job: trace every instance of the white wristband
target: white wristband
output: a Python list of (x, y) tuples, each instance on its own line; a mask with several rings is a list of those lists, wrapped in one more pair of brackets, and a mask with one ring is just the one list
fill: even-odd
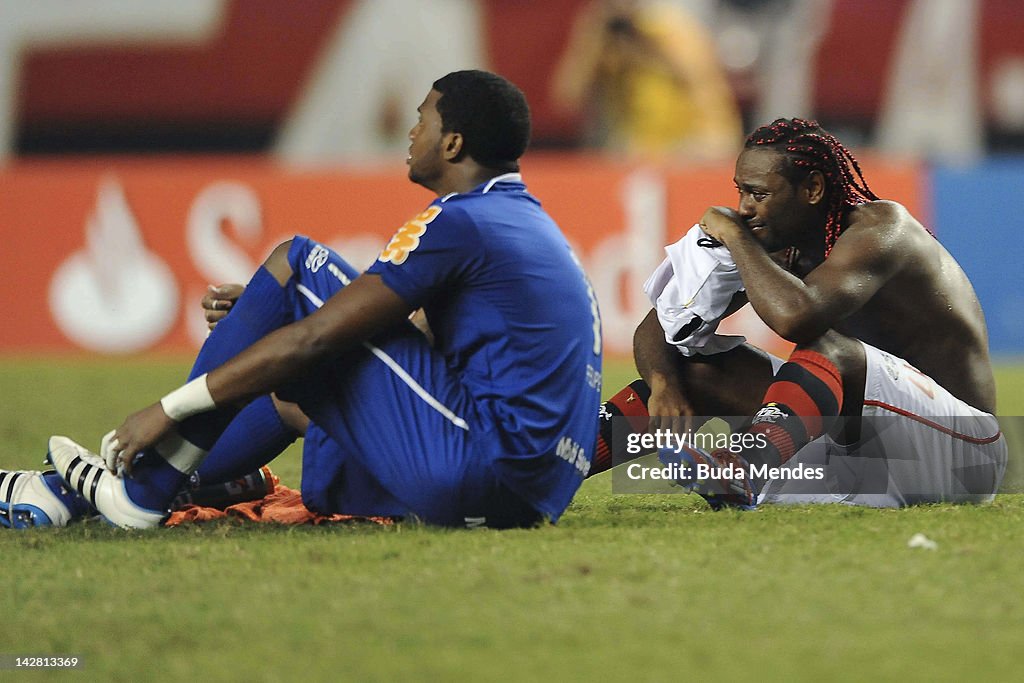
[(216, 405), (209, 391), (207, 381), (207, 372), (185, 384), (164, 397), (159, 401), (166, 415), (177, 423), (196, 414), (216, 409)]

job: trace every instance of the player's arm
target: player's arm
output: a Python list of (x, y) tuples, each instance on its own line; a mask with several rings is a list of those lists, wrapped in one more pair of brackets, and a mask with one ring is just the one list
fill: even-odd
[(902, 264), (895, 246), (907, 215), (903, 208), (891, 202), (875, 202), (858, 208), (856, 217), (834, 246), (828, 258), (802, 279), (784, 269), (762, 246), (736, 212), (722, 207), (709, 208), (701, 221), (706, 232), (726, 245), (734, 257), (751, 305), (766, 324), (781, 337), (796, 343), (809, 343), (862, 307), (880, 288), (896, 274)]
[[(212, 406), (206, 405), (203, 409), (240, 403), (271, 391), (314, 367), (317, 362), (350, 349), (380, 332), (406, 322), (413, 308), (385, 284), (378, 275), (364, 274), (326, 301), (321, 308), (307, 317), (272, 332), (227, 362), (207, 374), (205, 384)], [(176, 424), (160, 401), (128, 417), (115, 433), (121, 460), (128, 472), (135, 454), (157, 443)], [(184, 390), (198, 380), (193, 380), (180, 391)]]
[(218, 406), (245, 401), (274, 389), (310, 368), (324, 358), (344, 352), (384, 330), (405, 322), (413, 308), (382, 282), (379, 275), (364, 274), (326, 301), (322, 307), (307, 317), (274, 331), (220, 367), (209, 373), (207, 381), (211, 396)]
[[(635, 330), (633, 341), (634, 360), (639, 373), (651, 389), (648, 405), (649, 414), (653, 417), (693, 417), (693, 408), (685, 393), (680, 364), (686, 362), (677, 347), (667, 342), (656, 309), (652, 309)], [(722, 317), (726, 318), (744, 306), (748, 302), (744, 292), (736, 292)], [(654, 429), (660, 426), (672, 427), (672, 425), (653, 424)]]
[(652, 309), (635, 330), (633, 341), (634, 359), (639, 373), (651, 389), (651, 395), (648, 406), (651, 415), (689, 415), (692, 411), (681, 390), (678, 373), (679, 353), (675, 348), (667, 343), (656, 310)]
[[(245, 285), (234, 283), (215, 285), (210, 285), (200, 302), (209, 329), (212, 330), (230, 311), (245, 289)], [(423, 309), (417, 309), (410, 315), (409, 320), (425, 337), (432, 346), (434, 342), (434, 337)]]
[[(634, 358), (639, 373), (651, 390), (647, 405), (651, 431), (661, 428), (685, 430), (685, 421), (693, 416), (693, 408), (685, 393), (679, 365), (684, 360), (676, 348), (665, 341), (665, 335), (658, 318), (656, 309), (652, 309), (634, 332)], [(678, 417), (683, 419), (682, 424), (676, 424)]]

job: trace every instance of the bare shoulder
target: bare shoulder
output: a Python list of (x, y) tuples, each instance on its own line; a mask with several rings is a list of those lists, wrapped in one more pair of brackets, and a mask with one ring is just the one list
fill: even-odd
[(903, 251), (910, 249), (926, 248), (933, 240), (922, 224), (900, 203), (886, 200), (877, 200), (858, 205), (851, 210), (847, 218), (847, 229), (844, 234), (856, 235), (861, 245), (875, 245), (878, 249)]
[(895, 201), (883, 200), (876, 200), (857, 205), (851, 209), (848, 220), (850, 227), (866, 228), (907, 229), (919, 229), (923, 227), (903, 205)]
[(846, 217), (846, 227), (837, 241), (828, 260), (833, 261), (835, 267), (852, 271), (869, 272), (877, 276), (891, 277), (904, 270), (907, 264), (920, 260), (910, 257), (915, 254), (922, 254), (933, 247), (930, 235), (903, 205), (893, 201), (877, 200), (857, 205), (850, 210)]

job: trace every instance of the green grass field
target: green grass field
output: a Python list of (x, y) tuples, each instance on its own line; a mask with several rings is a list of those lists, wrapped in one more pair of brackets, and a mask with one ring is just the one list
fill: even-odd
[[(53, 677), (86, 680), (651, 680), (865, 680), (1016, 679), (1024, 611), (1024, 578), (1019, 559), (1024, 542), (1024, 496), (1006, 495), (982, 507), (933, 506), (900, 510), (870, 510), (828, 506), (713, 513), (694, 495), (614, 495), (606, 473), (587, 481), (559, 526), (529, 531), (448, 531), (410, 524), (275, 528), (227, 522), (142, 533), (119, 531), (91, 521), (60, 530), (0, 531), (0, 555), (5, 575), (0, 594), (6, 618), (0, 662), (13, 655), (79, 655), (84, 671), (55, 673)], [(91, 445), (125, 415), (180, 383), (186, 364), (171, 360), (46, 361), (0, 360), (0, 465), (6, 468), (39, 468), (50, 433), (63, 433)], [(1000, 414), (1024, 416), (1024, 367), (1000, 368)], [(273, 465), (286, 484), (299, 484), (299, 451), (294, 446)], [(606, 370), (606, 391), (614, 390), (633, 377), (632, 367), (615, 363)], [(907, 540), (918, 531), (939, 543), (936, 551), (907, 548)], [(6, 670), (0, 680), (46, 677)]]

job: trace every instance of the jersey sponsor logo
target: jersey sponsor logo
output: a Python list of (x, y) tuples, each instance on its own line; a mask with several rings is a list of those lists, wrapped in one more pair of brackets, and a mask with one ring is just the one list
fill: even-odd
[(400, 265), (405, 262), (409, 254), (419, 246), (421, 236), (425, 234), (427, 225), (441, 213), (442, 209), (438, 206), (431, 206), (403, 225), (398, 230), (380, 254), (379, 261), (396, 265)]
[(556, 447), (556, 455), (570, 464), (574, 466), (582, 478), (586, 477), (591, 467), (591, 463), (583, 447), (573, 439), (567, 436), (563, 436), (559, 441)]

